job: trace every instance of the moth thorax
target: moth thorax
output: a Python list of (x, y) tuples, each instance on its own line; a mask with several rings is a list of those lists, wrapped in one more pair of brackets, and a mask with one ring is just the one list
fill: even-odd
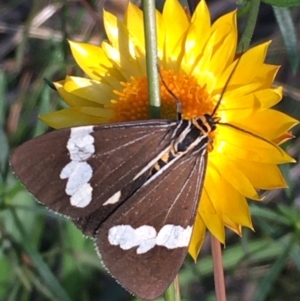
[(196, 127), (201, 131), (203, 135), (208, 135), (208, 134), (216, 129), (216, 121), (214, 117), (208, 114), (204, 114), (204, 115), (193, 119), (192, 122), (194, 125)]
[(203, 138), (206, 138), (205, 141), (207, 140), (207, 135), (204, 135), (202, 131), (199, 131), (199, 128), (189, 121), (187, 125), (186, 126), (186, 130), (185, 130), (173, 141), (171, 153), (175, 156), (182, 155), (192, 151), (193, 150), (199, 146), (199, 144), (203, 143), (204, 142)]

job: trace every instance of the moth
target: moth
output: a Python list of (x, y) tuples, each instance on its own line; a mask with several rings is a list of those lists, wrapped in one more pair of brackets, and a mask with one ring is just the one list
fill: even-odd
[(209, 133), (214, 131), (219, 120), (215, 115), (224, 91), (212, 113), (188, 120), (181, 119), (181, 112), (178, 108), (178, 120), (149, 120), (75, 127), (68, 129), (57, 130), (30, 140), (17, 148), (11, 157), (11, 165), (16, 175), (37, 200), (52, 210), (68, 217), (86, 235), (94, 239), (98, 253), (107, 269), (125, 289), (146, 300), (152, 300), (163, 294), (175, 277), (184, 261), (193, 231), (193, 226), (204, 182), (208, 156), (207, 146), (210, 142)]

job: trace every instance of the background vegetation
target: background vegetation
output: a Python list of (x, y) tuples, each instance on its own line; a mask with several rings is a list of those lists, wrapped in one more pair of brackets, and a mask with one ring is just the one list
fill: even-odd
[[(66, 39), (98, 44), (105, 36), (102, 23), (102, 9), (105, 1), (26, 0), (0, 1), (0, 300), (13, 301), (58, 300), (63, 301), (76, 300), (123, 301), (136, 299), (125, 291), (107, 274), (96, 254), (92, 241), (84, 238), (80, 231), (68, 220), (51, 212), (36, 202), (11, 172), (8, 161), (10, 152), (19, 144), (50, 130), (37, 119), (38, 114), (53, 111), (64, 106), (57, 93), (50, 88), (44, 80), (53, 81), (63, 79), (66, 74), (81, 74), (71, 56)], [(299, 183), (300, 169), (299, 163), (281, 167), (290, 188), (266, 193), (264, 203), (250, 202), (255, 232), (244, 230), (242, 239), (228, 232), (224, 258), (228, 301), (300, 300), (300, 206)], [(267, 0), (261, 6), (252, 44), (273, 39), (267, 62), (283, 65), (277, 78), (277, 84), (284, 85), (284, 99), (277, 108), (300, 119), (299, 24), (300, 12), (297, 1)], [(196, 265), (188, 257), (180, 275), (182, 290), (182, 300), (214, 300), (213, 277), (209, 243), (206, 242)], [(236, 7), (235, 1), (208, 1), (213, 18)], [(300, 140), (298, 127), (292, 130), (296, 138), (283, 146), (295, 159), (299, 159)], [(108, 0), (105, 7), (119, 16), (123, 14), (127, 1)], [(242, 33), (247, 15), (247, 3), (243, 3), (239, 20)], [(161, 9), (163, 1), (158, 1), (157, 6)], [(283, 4), (290, 8), (277, 7)]]

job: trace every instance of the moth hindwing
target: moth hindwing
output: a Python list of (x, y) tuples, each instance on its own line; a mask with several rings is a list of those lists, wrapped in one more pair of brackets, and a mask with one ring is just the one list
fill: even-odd
[(151, 300), (161, 295), (173, 280), (182, 265), (192, 234), (192, 229), (204, 179), (207, 159), (208, 132), (213, 129), (215, 120), (208, 115), (190, 120), (153, 120), (79, 127), (54, 131), (26, 142), (15, 151), (11, 157), (11, 165), (16, 174), (30, 192), (42, 203), (53, 210), (70, 217), (77, 227), (85, 234), (93, 237), (104, 264), (110, 272), (127, 290), (144, 299)]

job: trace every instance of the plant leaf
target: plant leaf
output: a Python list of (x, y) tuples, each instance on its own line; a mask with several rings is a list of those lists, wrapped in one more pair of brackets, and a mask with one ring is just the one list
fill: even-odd
[(275, 6), (280, 7), (292, 7), (299, 6), (300, 4), (300, 0), (262, 0), (262, 2)]
[(294, 74), (297, 72), (299, 64), (299, 60), (297, 50), (297, 37), (291, 14), (289, 9), (280, 7), (273, 6), (274, 13), (282, 35), (285, 46), (287, 51), (288, 57), (292, 70)]

